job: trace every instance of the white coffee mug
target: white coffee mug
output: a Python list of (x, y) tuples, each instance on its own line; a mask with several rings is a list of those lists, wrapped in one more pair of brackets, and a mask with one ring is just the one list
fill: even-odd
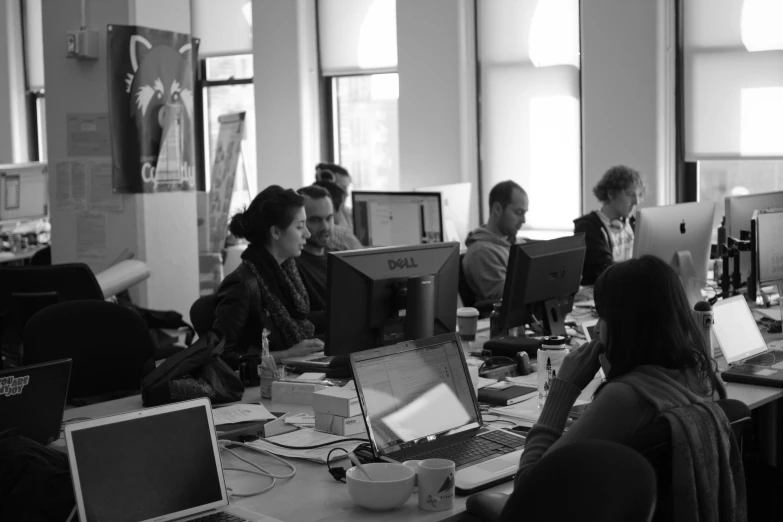
[(455, 462), (445, 459), (427, 459), (419, 461), (417, 474), (418, 494), (418, 504), (421, 509), (432, 511), (452, 510), (455, 493)]

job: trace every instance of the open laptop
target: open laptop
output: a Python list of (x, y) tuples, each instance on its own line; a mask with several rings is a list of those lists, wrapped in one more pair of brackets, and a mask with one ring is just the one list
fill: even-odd
[(351, 355), (351, 364), (359, 399), (372, 447), (376, 457), (393, 462), (401, 462), (414, 459), (445, 458), (456, 463), (456, 492), (465, 495), (513, 478), (524, 446), (524, 436), (510, 431), (488, 428), (484, 426), (460, 340), (455, 332), (435, 337), (357, 352)]
[(718, 343), (729, 366), (721, 375), (723, 381), (762, 385), (783, 388), (783, 351), (769, 349), (743, 296), (741, 295), (719, 301), (713, 306), (713, 332)]
[(209, 400), (202, 398), (66, 425), (65, 432), (71, 471), (79, 518), (83, 522), (111, 521), (115, 522), (164, 521), (255, 521), (272, 522), (276, 520), (229, 505)]
[(0, 434), (10, 433), (24, 436), (45, 445), (59, 439), (63, 414), (67, 393), (72, 362), (70, 358), (38, 364), (0, 370)]

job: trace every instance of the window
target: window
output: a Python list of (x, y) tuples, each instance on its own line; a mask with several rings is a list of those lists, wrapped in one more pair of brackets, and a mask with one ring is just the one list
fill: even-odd
[(783, 34), (780, 30), (783, 3), (775, 0), (724, 0), (718, 3), (708, 0), (681, 0), (680, 18), (683, 58), (683, 86), (684, 160), (697, 163), (698, 200), (717, 202), (716, 227), (724, 214), (724, 197), (783, 190), (783, 58)]
[(202, 61), (203, 93), (205, 180), (207, 191), (211, 185), (210, 174), (220, 126), (218, 119), (221, 115), (243, 111), (246, 111), (245, 126), (245, 136), (242, 143), (242, 154), (237, 169), (233, 195), (229, 216), (249, 205), (257, 193), (257, 171), (255, 125), (255, 110), (253, 78), (253, 60), (251, 54), (207, 58)]
[(354, 187), (366, 190), (399, 190), (398, 91), (398, 75), (394, 73), (338, 77), (332, 79), (333, 96), (334, 146), (334, 157), (336, 162), (342, 165), (352, 173)]
[(531, 237), (552, 238), (574, 230), (572, 220), (580, 215), (581, 159), (581, 145), (579, 29), (579, 0), (494, 0), (477, 3), (478, 53), (480, 69), (480, 114), (482, 201), (487, 201), (490, 189), (500, 181), (511, 179), (519, 183), (530, 195), (530, 209), (522, 234)]
[(327, 133), (331, 138), (331, 148), (326, 151), (328, 158), (344, 166), (352, 175), (354, 188), (374, 190), (398, 190), (400, 185), (398, 115), (399, 81), (397, 72), (396, 15), (396, 0), (319, 0), (318, 7), (320, 64), (328, 106), (325, 124), (329, 126)]

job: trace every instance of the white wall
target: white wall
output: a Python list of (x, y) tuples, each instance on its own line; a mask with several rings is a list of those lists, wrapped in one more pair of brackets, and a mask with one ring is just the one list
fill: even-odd
[(474, 30), (474, 6), (472, 0), (397, 0), (397, 27), (399, 90), (400, 188), (405, 191), (424, 186), (466, 182), (473, 183), (472, 203), (470, 210), (470, 229), (478, 225), (476, 86), (476, 65)]
[(671, 145), (672, 128), (660, 125), (670, 107), (664, 97), (672, 83), (664, 84), (659, 78), (664, 73), (663, 56), (667, 51), (665, 37), (672, 35), (661, 28), (662, 18), (660, 11), (663, 1), (637, 0), (581, 0), (582, 111), (583, 141), (583, 204), (585, 212), (598, 208), (598, 203), (592, 194), (592, 188), (608, 167), (618, 164), (625, 164), (638, 170), (647, 178), (648, 190), (645, 206), (667, 203), (670, 183), (666, 178), (672, 174), (673, 161), (667, 151)]
[(136, 304), (153, 309), (176, 310), (187, 318), (190, 307), (199, 294), (196, 200), (195, 192), (158, 194), (123, 194), (123, 211), (106, 213), (107, 226), (106, 255), (100, 259), (81, 259), (78, 254), (76, 228), (78, 211), (58, 209), (55, 165), (60, 160), (67, 158), (66, 135), (66, 116), (70, 113), (109, 113), (106, 50), (106, 25), (111, 24), (134, 24), (189, 33), (190, 21), (188, 0), (166, 0), (172, 11), (161, 11), (158, 3), (151, 0), (107, 0), (88, 2), (88, 27), (99, 31), (99, 59), (94, 61), (79, 61), (65, 57), (65, 32), (80, 27), (80, 0), (43, 0), (44, 51), (47, 113), (46, 129), (49, 149), (52, 238), (53, 263), (84, 261), (96, 272), (103, 270), (126, 248), (149, 265), (151, 278), (133, 287), (131, 294)]
[(258, 165), (258, 185), (259, 191), (272, 183), (288, 188), (298, 188), (313, 181), (314, 166), (320, 159), (318, 96), (318, 74), (316, 49), (315, 0), (256, 0), (253, 4), (254, 85), (256, 116), (256, 137)]
[(4, 0), (0, 6), (0, 164), (29, 162), (28, 135), (28, 127), (26, 111), (25, 84), (21, 22), (21, 9), (18, 1)]

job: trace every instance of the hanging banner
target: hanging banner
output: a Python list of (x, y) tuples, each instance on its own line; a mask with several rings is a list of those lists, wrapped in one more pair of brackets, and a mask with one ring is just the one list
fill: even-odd
[(229, 213), (236, 177), (236, 173), (238, 162), (241, 152), (241, 144), (244, 134), (245, 112), (221, 115), (219, 121), (220, 125), (213, 165), (211, 171), (211, 184), (209, 196), (210, 252), (217, 253), (223, 249), (226, 241)]
[(113, 161), (113, 188), (115, 192), (129, 193), (195, 190), (195, 153), (193, 95), (199, 41), (186, 34), (134, 26), (109, 25), (107, 33), (111, 142)]

